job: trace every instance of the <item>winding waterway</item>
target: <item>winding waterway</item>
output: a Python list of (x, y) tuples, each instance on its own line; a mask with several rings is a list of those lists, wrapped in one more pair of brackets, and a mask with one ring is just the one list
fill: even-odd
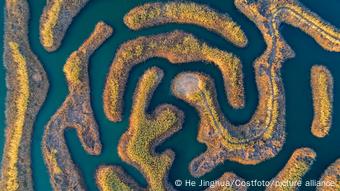
[[(265, 44), (260, 32), (255, 25), (237, 10), (231, 0), (194, 1), (207, 4), (220, 12), (227, 12), (241, 27), (245, 31), (249, 41), (247, 48), (237, 48), (216, 34), (196, 26), (187, 25), (171, 24), (138, 31), (131, 31), (123, 24), (123, 17), (130, 9), (147, 1), (143, 0), (138, 2), (122, 0), (93, 0), (85, 7), (75, 19), (67, 33), (60, 49), (53, 53), (46, 53), (39, 41), (39, 19), (46, 1), (40, 0), (30, 0), (31, 17), (29, 29), (30, 42), (33, 51), (37, 54), (47, 73), (50, 81), (50, 89), (47, 99), (38, 116), (34, 129), (32, 144), (32, 165), (35, 190), (42, 191), (51, 190), (47, 169), (44, 164), (41, 147), (41, 141), (45, 125), (60, 106), (67, 95), (67, 86), (63, 72), (63, 66), (71, 52), (77, 49), (90, 34), (98, 21), (102, 20), (111, 25), (115, 30), (114, 34), (91, 58), (89, 67), (91, 91), (91, 100), (96, 119), (100, 128), (101, 139), (103, 146), (102, 154), (98, 156), (91, 156), (85, 153), (76, 135), (75, 130), (68, 130), (65, 135), (73, 160), (77, 164), (84, 178), (87, 190), (97, 190), (94, 178), (96, 168), (103, 164), (119, 164), (142, 185), (147, 185), (140, 173), (134, 168), (122, 162), (117, 153), (117, 144), (122, 133), (126, 131), (133, 92), (136, 86), (137, 80), (149, 66), (158, 66), (165, 71), (164, 79), (156, 90), (151, 102), (149, 110), (151, 111), (161, 103), (172, 103), (185, 112), (185, 121), (183, 129), (157, 148), (158, 152), (170, 147), (177, 155), (169, 175), (169, 180), (172, 185), (177, 178), (183, 180), (188, 179), (200, 181), (191, 176), (188, 170), (188, 165), (193, 158), (197, 156), (205, 150), (205, 145), (198, 143), (196, 139), (199, 120), (198, 113), (190, 106), (171, 95), (170, 88), (171, 81), (180, 71), (201, 71), (211, 76), (215, 79), (219, 103), (227, 118), (234, 124), (242, 124), (249, 120), (256, 108), (258, 96), (253, 67), (253, 61), (265, 51)], [(317, 155), (316, 161), (303, 180), (319, 179), (326, 167), (340, 157), (339, 137), (340, 133), (340, 100), (340, 67), (340, 54), (329, 52), (323, 49), (310, 37), (301, 31), (288, 25), (282, 25), (281, 30), (284, 37), (296, 53), (296, 57), (284, 63), (281, 71), (286, 95), (286, 130), (287, 134), (286, 141), (281, 152), (274, 158), (254, 166), (241, 165), (233, 162), (226, 162), (201, 178), (205, 180), (214, 180), (220, 177), (224, 172), (231, 171), (236, 173), (241, 177), (247, 180), (269, 180), (277, 174), (283, 167), (295, 149), (302, 147), (309, 147), (316, 151)], [(175, 29), (180, 29), (193, 34), (210, 45), (236, 54), (242, 59), (246, 97), (246, 108), (239, 110), (235, 110), (228, 104), (224, 91), (222, 75), (216, 67), (210, 64), (200, 63), (192, 63), (184, 65), (171, 65), (164, 59), (152, 59), (132, 69), (127, 85), (124, 98), (124, 114), (123, 121), (118, 123), (110, 123), (104, 115), (102, 95), (106, 76), (119, 44), (139, 36), (171, 31)], [(323, 64), (329, 68), (334, 78), (334, 103), (333, 124), (329, 135), (321, 140), (313, 136), (310, 131), (313, 115), (312, 97), (310, 85), (310, 68), (316, 64)], [(317, 0), (299, 0), (307, 7), (340, 29), (340, 0), (329, 0), (321, 3)], [(2, 63), (0, 70), (0, 111), (4, 111), (6, 90), (5, 83), (5, 71)], [(0, 112), (0, 148), (3, 148), (5, 120), (4, 112)], [(179, 190), (199, 190), (200, 188), (182, 186)], [(305, 187), (300, 190), (314, 190), (314, 188)], [(0, 14), (0, 20), (3, 24), (3, 14)], [(255, 187), (248, 190), (259, 190)], [(0, 7), (3, 11), (3, 2)], [(3, 43), (0, 48), (3, 52)], [(0, 33), (3, 37), (3, 29)]]

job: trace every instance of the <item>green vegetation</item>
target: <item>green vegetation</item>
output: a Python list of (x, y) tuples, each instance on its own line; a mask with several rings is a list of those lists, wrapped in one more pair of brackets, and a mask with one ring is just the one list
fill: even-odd
[[(275, 183), (268, 187), (267, 187), (266, 191), (294, 191), (298, 189), (297, 184), (298, 181), (302, 181), (302, 177), (306, 174), (310, 167), (313, 163), (316, 157), (316, 153), (311, 149), (307, 148), (302, 148), (295, 150), (286, 165), (280, 172), (272, 181)], [(286, 182), (287, 184), (282, 184)]]
[(133, 9), (124, 17), (124, 21), (127, 26), (132, 29), (136, 30), (147, 27), (164, 24), (171, 23), (179, 23), (194, 24), (208, 29), (217, 33), (221, 35), (226, 39), (240, 47), (244, 47), (247, 43), (247, 39), (244, 33), (238, 25), (226, 14), (222, 14), (215, 11), (204, 5), (199, 4), (195, 3), (185, 2), (170, 2), (162, 3), (156, 2), (158, 3), (148, 3)]
[(311, 130), (314, 136), (319, 137), (319, 138), (324, 137), (328, 134), (331, 127), (332, 121), (332, 116), (333, 94), (333, 78), (330, 72), (326, 67), (322, 66), (313, 66), (311, 72), (311, 83), (313, 99), (314, 113), (314, 117)]
[(178, 31), (145, 37), (141, 37), (123, 44), (117, 52), (109, 72), (104, 92), (104, 107), (106, 116), (112, 121), (121, 121), (122, 104), (121, 102), (129, 72), (133, 66), (154, 57), (160, 57), (168, 59), (172, 64), (182, 64), (195, 61), (205, 61), (214, 63), (221, 71), (224, 79), (225, 89), (229, 102), (233, 107), (238, 108), (242, 107), (244, 104), (244, 95), (242, 70), (240, 60), (232, 54), (211, 47), (206, 44), (201, 42), (190, 34)]
[(172, 151), (168, 150), (161, 154), (157, 154), (154, 152), (154, 148), (167, 137), (171, 136), (174, 132), (178, 131), (181, 126), (183, 115), (181, 111), (170, 105), (163, 105), (157, 108), (151, 116), (145, 113), (148, 104), (154, 90), (159, 83), (164, 73), (159, 68), (152, 68), (147, 70), (140, 80), (136, 89), (133, 104), (128, 131), (122, 136), (118, 147), (118, 151), (121, 158), (126, 162), (133, 165), (141, 171), (147, 179), (149, 186), (148, 190), (166, 190), (170, 186), (167, 182), (167, 175), (172, 163), (174, 159), (174, 154)]

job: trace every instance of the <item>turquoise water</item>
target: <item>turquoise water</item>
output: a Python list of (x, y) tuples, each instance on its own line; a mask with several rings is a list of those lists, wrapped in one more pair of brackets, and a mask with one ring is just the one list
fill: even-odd
[[(265, 45), (261, 34), (254, 24), (250, 21), (235, 8), (232, 0), (196, 1), (208, 4), (221, 12), (228, 12), (235, 21), (241, 25), (249, 40), (249, 45), (242, 49), (233, 46), (217, 35), (199, 27), (174, 24), (147, 29), (136, 32), (128, 29), (122, 21), (123, 15), (129, 10), (138, 4), (142, 4), (148, 1), (140, 1), (136, 2), (121, 0), (92, 0), (76, 18), (68, 31), (60, 49), (53, 53), (48, 53), (44, 50), (39, 41), (39, 20), (45, 1), (30, 1), (31, 14), (30, 27), (30, 41), (33, 51), (37, 54), (49, 76), (50, 86), (48, 97), (38, 116), (34, 129), (32, 144), (32, 162), (34, 185), (36, 190), (42, 191), (51, 190), (47, 170), (44, 164), (40, 147), (44, 127), (50, 118), (60, 106), (67, 95), (67, 85), (62, 71), (64, 63), (72, 51), (76, 50), (89, 35), (98, 21), (103, 20), (115, 28), (115, 34), (92, 56), (89, 69), (90, 73), (92, 104), (100, 130), (103, 147), (101, 156), (90, 156), (84, 152), (74, 130), (68, 130), (65, 135), (73, 160), (77, 164), (84, 178), (87, 190), (97, 190), (94, 179), (95, 170), (99, 165), (108, 164), (120, 165), (142, 185), (147, 186), (143, 176), (134, 168), (121, 161), (117, 154), (117, 146), (120, 136), (126, 129), (132, 97), (137, 81), (144, 71), (151, 66), (158, 66), (165, 71), (165, 77), (153, 96), (149, 109), (150, 112), (161, 103), (172, 103), (185, 112), (185, 122), (181, 131), (177, 133), (157, 148), (158, 153), (170, 147), (177, 155), (169, 175), (169, 181), (173, 184), (176, 179), (184, 179), (199, 180), (193, 178), (188, 171), (188, 163), (206, 149), (205, 145), (198, 143), (196, 139), (199, 118), (197, 112), (189, 105), (173, 97), (169, 90), (171, 79), (181, 71), (201, 71), (213, 77), (217, 85), (218, 98), (223, 111), (228, 119), (236, 124), (244, 123), (249, 120), (257, 106), (257, 94), (252, 63), (264, 51)], [(317, 160), (303, 180), (318, 179), (326, 167), (340, 156), (339, 138), (340, 134), (340, 118), (335, 117), (340, 113), (339, 93), (340, 88), (340, 54), (326, 52), (308, 36), (299, 30), (287, 25), (283, 25), (281, 31), (286, 40), (296, 52), (296, 57), (283, 64), (282, 73), (287, 101), (286, 127), (287, 137), (285, 145), (277, 157), (255, 166), (243, 165), (227, 161), (206, 175), (200, 178), (207, 180), (214, 180), (220, 177), (224, 172), (231, 171), (248, 180), (269, 180), (280, 171), (296, 148), (308, 146), (317, 152)], [(178, 66), (171, 65), (165, 59), (152, 59), (141, 65), (134, 67), (131, 73), (124, 98), (124, 120), (119, 123), (110, 123), (104, 115), (102, 95), (105, 78), (117, 48), (125, 41), (139, 36), (171, 31), (175, 29), (179, 29), (192, 33), (199, 38), (213, 46), (232, 52), (239, 56), (242, 60), (246, 93), (246, 107), (241, 110), (233, 110), (228, 104), (225, 97), (221, 74), (217, 68), (209, 64), (201, 63), (190, 63), (186, 65)], [(325, 64), (331, 71), (335, 80), (334, 87), (334, 103), (333, 126), (329, 135), (323, 139), (318, 139), (312, 136), (310, 129), (313, 114), (310, 82), (310, 67), (315, 64)], [(329, 0), (326, 4), (316, 0), (303, 0), (302, 3), (339, 28), (340, 24), (339, 14), (340, 0)], [(4, 69), (1, 64), (0, 77), (0, 110), (4, 111), (5, 92)], [(3, 129), (0, 133), (0, 147), (3, 148), (4, 134)], [(0, 115), (0, 127), (5, 127), (3, 111)], [(201, 188), (187, 187), (181, 187), (180, 190), (198, 190)], [(264, 188), (251, 188), (248, 190), (261, 190)], [(314, 188), (304, 188), (300, 190), (314, 190)], [(4, 21), (1, 13), (0, 20)], [(0, 35), (4, 35), (1, 29)]]

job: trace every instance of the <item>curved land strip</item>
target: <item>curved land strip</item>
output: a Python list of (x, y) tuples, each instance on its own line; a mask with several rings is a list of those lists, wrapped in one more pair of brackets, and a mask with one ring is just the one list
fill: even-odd
[[(214, 185), (207, 189), (205, 190), (208, 191), (246, 191), (247, 189), (247, 187), (245, 186), (240, 186), (238, 187), (235, 185), (235, 181), (244, 181), (244, 180), (236, 175), (237, 174), (231, 173), (224, 173), (223, 176), (218, 179)], [(234, 181), (234, 184), (231, 183), (233, 183)]]
[(240, 26), (231, 19), (227, 14), (223, 14), (219, 13), (212, 9), (207, 6), (195, 3), (185, 2), (169, 2), (163, 3), (157, 2), (155, 3), (148, 3), (130, 10), (128, 14), (126, 14), (124, 18), (124, 22), (130, 29), (137, 30), (144, 28), (160, 25), (171, 23), (175, 23), (192, 24), (197, 25), (210, 30), (217, 33), (222, 36), (227, 40), (231, 42), (240, 47), (245, 47), (247, 43), (247, 39), (244, 32), (241, 30)]
[(322, 66), (313, 66), (311, 72), (311, 83), (313, 99), (314, 113), (314, 119), (313, 119), (311, 131), (313, 135), (320, 138), (324, 137), (328, 134), (331, 127), (332, 121), (332, 116), (333, 94), (333, 78), (330, 72), (326, 67)]
[[(262, 0), (258, 1), (242, 0), (235, 0), (235, 4), (237, 8), (257, 25), (264, 37), (267, 47), (264, 53), (255, 61), (254, 65), (256, 78), (259, 94), (259, 102), (258, 107), (250, 123), (243, 126), (251, 133), (246, 133), (238, 128), (236, 131), (231, 131), (227, 128), (223, 128), (229, 130), (231, 135), (235, 134), (248, 135), (248, 140), (259, 141), (261, 146), (254, 147), (254, 143), (243, 146), (248, 152), (243, 151), (234, 157), (224, 153), (234, 150), (230, 148), (218, 147), (219, 144), (207, 134), (199, 135), (199, 139), (208, 145), (208, 151), (193, 161), (191, 165), (191, 170), (194, 175), (202, 175), (209, 171), (227, 158), (246, 164), (255, 164), (276, 155), (281, 148), (285, 139), (284, 126), (285, 103), (284, 96), (284, 92), (280, 75), (280, 69), (282, 64), (285, 60), (294, 56), (294, 52), (283, 39), (279, 31), (280, 22), (286, 22), (291, 24), (295, 24), (310, 35), (325, 48), (329, 50), (338, 51), (338, 45), (336, 40), (328, 41), (329, 34), (333, 33), (337, 35), (339, 33), (328, 30), (325, 23), (318, 17), (312, 17), (309, 11), (296, 3), (292, 0)], [(322, 29), (328, 31), (324, 38), (317, 38), (314, 32), (315, 25)], [(302, 25), (295, 21), (290, 20), (290, 17), (298, 16), (300, 13), (300, 20), (308, 21), (306, 25)], [(300, 10), (299, 14), (293, 14), (292, 7)], [(207, 123), (211, 126), (215, 126), (215, 119)], [(254, 121), (258, 125), (249, 125)], [(218, 137), (223, 137), (222, 130)], [(243, 136), (236, 136), (237, 139)], [(269, 139), (273, 141), (264, 141)], [(213, 119), (217, 118), (209, 116)]]
[[(340, 189), (340, 159), (337, 159), (335, 162), (328, 167), (322, 176), (320, 180), (321, 183), (324, 183), (316, 188), (319, 191), (339, 191)], [(328, 184), (332, 184), (332, 185), (326, 185)], [(333, 184), (334, 183), (334, 186)]]
[(223, 76), (225, 88), (229, 103), (236, 108), (241, 108), (244, 104), (244, 97), (242, 67), (239, 59), (231, 54), (211, 47), (206, 44), (201, 42), (190, 34), (178, 31), (156, 35), (143, 37), (127, 42), (121, 46), (117, 52), (109, 72), (104, 91), (104, 108), (106, 116), (112, 121), (120, 121), (122, 118), (122, 98), (129, 73), (132, 67), (149, 59), (155, 57), (167, 58), (172, 64), (183, 64), (188, 62), (203, 61), (212, 62), (220, 69)]
[(101, 144), (99, 138), (98, 128), (94, 117), (90, 101), (90, 94), (88, 72), (88, 64), (89, 58), (92, 54), (112, 33), (112, 28), (101, 21), (96, 27), (94, 31), (91, 35), (77, 51), (73, 52), (67, 61), (64, 67), (64, 72), (66, 76), (69, 88), (69, 94), (64, 102), (48, 123), (45, 130), (43, 138), (42, 147), (45, 161), (50, 173), (50, 179), (54, 190), (84, 190), (79, 173), (73, 163), (64, 138), (64, 130), (67, 128), (75, 128), (82, 144), (83, 148), (89, 153), (95, 155), (99, 154), (101, 150)]
[(130, 118), (129, 128), (121, 137), (118, 147), (118, 152), (123, 161), (134, 166), (143, 173), (148, 183), (148, 190), (173, 190), (172, 186), (167, 182), (168, 172), (173, 162), (175, 155), (171, 150), (167, 150), (160, 154), (155, 152), (155, 147), (180, 129), (183, 121), (184, 116), (182, 112), (172, 105), (165, 104), (158, 107), (156, 109), (152, 114), (147, 114), (146, 111), (153, 92), (160, 82), (163, 76), (163, 71), (158, 68), (154, 67), (145, 72), (138, 83), (134, 96), (133, 105)]
[(54, 51), (58, 49), (65, 34), (67, 30), (73, 19), (78, 13), (87, 3), (90, 0), (78, 0), (74, 1), (66, 0), (49, 0), (43, 11), (40, 21), (40, 40), (45, 49), (49, 51)]
[[(255, 1), (243, 0), (236, 0), (235, 2), (239, 9), (243, 9), (239, 6), (246, 6), (249, 8), (247, 13), (243, 10), (244, 14), (251, 16), (258, 22), (264, 19), (270, 19), (273, 24), (274, 30), (279, 30), (278, 27), (282, 21), (300, 29), (309, 35), (321, 46), (326, 50), (331, 51), (340, 52), (340, 31), (336, 28), (330, 24), (325, 21), (317, 15), (306, 8), (300, 3), (296, 0), (261, 0), (256, 3)], [(262, 15), (256, 18), (252, 16), (259, 13), (257, 13), (259, 9), (262, 9)]]
[(138, 186), (138, 185), (124, 170), (117, 166), (101, 166), (97, 169), (96, 174), (96, 181), (98, 188), (102, 191), (141, 191), (145, 190)]
[(186, 72), (182, 73), (175, 77), (172, 84), (172, 91), (175, 96), (189, 103), (197, 109), (200, 115), (200, 123), (197, 141), (207, 144), (207, 151), (192, 161), (189, 169), (193, 176), (201, 176), (210, 171), (216, 166), (226, 160), (230, 160), (245, 164), (255, 164), (275, 156), (281, 148), (285, 140), (284, 123), (284, 100), (282, 92), (281, 82), (277, 76), (277, 72), (274, 70), (268, 75), (263, 73), (262, 76), (257, 76), (258, 84), (261, 90), (260, 101), (258, 108), (250, 121), (246, 124), (238, 126), (233, 125), (225, 119), (223, 113), (220, 109), (216, 96), (215, 86), (211, 78), (199, 73)]
[[(307, 172), (310, 168), (314, 161), (316, 157), (316, 153), (311, 149), (307, 148), (301, 148), (296, 150), (295, 150), (285, 166), (273, 180), (271, 181), (275, 182), (270, 186), (266, 188), (266, 191), (291, 191), (298, 190), (297, 182), (302, 181), (302, 178)], [(288, 185), (281, 185), (284, 183), (288, 183)], [(278, 184), (275, 183), (277, 182)]]
[[(294, 56), (294, 52), (291, 49), (285, 42), (279, 32), (279, 25), (284, 18), (282, 14), (278, 14), (270, 9), (272, 4), (278, 3), (278, 0), (247, 1), (246, 0), (235, 0), (235, 4), (239, 10), (255, 23), (260, 30), (264, 37), (267, 47), (264, 53), (254, 62), (255, 76), (259, 94), (259, 103), (254, 115), (248, 123), (239, 127), (235, 127), (226, 122), (218, 108), (214, 89), (210, 87), (202, 88), (199, 92), (206, 95), (202, 97), (200, 102), (194, 103), (189, 96), (182, 94), (173, 88), (175, 94), (193, 104), (200, 112), (202, 120), (198, 137), (198, 140), (208, 145), (207, 151), (197, 158), (193, 160), (190, 166), (191, 173), (195, 176), (200, 176), (212, 170), (218, 164), (227, 159), (239, 162), (243, 164), (256, 164), (267, 159), (274, 157), (282, 147), (285, 139), (284, 124), (285, 105), (284, 92), (280, 71), (281, 65), (285, 60)], [(200, 80), (205, 79), (197, 75)]]
[(5, 143), (2, 162), (0, 186), (1, 190), (12, 191), (33, 191), (31, 167), (31, 140), (34, 121), (39, 110), (46, 97), (49, 85), (47, 77), (45, 72), (39, 61), (30, 48), (28, 34), (29, 7), (26, 0), (6, 0), (5, 19), (4, 50), (4, 56), (3, 60), (6, 70), (7, 95), (6, 102), (6, 128)]
[(272, 4), (271, 12), (276, 12), (275, 15), (282, 14), (282, 20), (287, 23), (300, 29), (313, 37), (317, 42), (319, 44), (325, 49), (331, 51), (340, 52), (340, 31), (329, 23), (325, 21), (317, 15), (306, 8), (302, 4), (295, 0), (275, 0), (275, 3)]

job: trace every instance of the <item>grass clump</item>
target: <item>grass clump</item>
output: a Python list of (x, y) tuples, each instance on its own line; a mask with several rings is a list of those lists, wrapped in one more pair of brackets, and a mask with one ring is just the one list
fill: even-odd
[(313, 99), (314, 113), (314, 117), (311, 130), (314, 136), (321, 138), (326, 136), (329, 132), (332, 122), (332, 116), (333, 94), (333, 78), (330, 72), (326, 67), (322, 66), (313, 66), (311, 72), (311, 83)]
[(189, 2), (170, 2), (162, 3), (156, 2), (158, 3), (148, 3), (133, 9), (124, 17), (124, 22), (130, 29), (136, 30), (147, 27), (164, 24), (171, 23), (177, 23), (194, 24), (206, 28), (219, 34), (226, 39), (240, 47), (244, 47), (247, 43), (247, 39), (244, 33), (241, 29), (227, 14), (223, 14), (219, 13), (212, 9), (207, 6), (195, 3)]
[(182, 122), (182, 112), (170, 105), (162, 105), (157, 108), (151, 116), (145, 113), (151, 96), (154, 90), (159, 83), (164, 73), (159, 68), (150, 68), (141, 78), (135, 92), (129, 127), (128, 131), (123, 135), (119, 143), (118, 150), (120, 157), (126, 162), (133, 165), (141, 171), (146, 178), (149, 185), (148, 190), (166, 190), (170, 186), (167, 182), (167, 178), (168, 172), (174, 159), (174, 154), (170, 149), (160, 154), (155, 153), (154, 148), (157, 145), (175, 132), (178, 131)]

